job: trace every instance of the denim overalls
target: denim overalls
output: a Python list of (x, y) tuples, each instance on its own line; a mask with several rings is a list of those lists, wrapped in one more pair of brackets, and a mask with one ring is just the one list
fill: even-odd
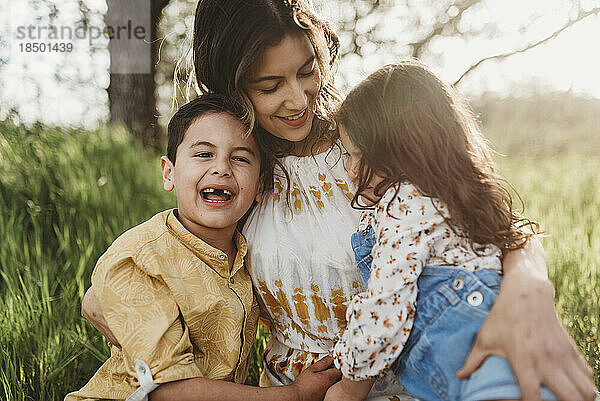
[[(469, 379), (463, 380), (456, 378), (456, 371), (462, 367), (480, 327), (495, 302), (502, 277), (494, 270), (484, 269), (473, 273), (457, 267), (426, 266), (419, 277), (415, 320), (409, 338), (396, 362), (392, 365), (392, 369), (409, 394), (421, 400), (454, 400), (466, 401), (522, 398), (519, 387), (510, 365), (502, 357), (489, 356)], [(369, 226), (365, 230), (354, 233), (350, 238), (361, 277), (368, 283), (372, 261), (371, 251), (376, 240), (373, 228)], [(541, 392), (543, 400), (557, 400), (552, 392), (543, 386)]]

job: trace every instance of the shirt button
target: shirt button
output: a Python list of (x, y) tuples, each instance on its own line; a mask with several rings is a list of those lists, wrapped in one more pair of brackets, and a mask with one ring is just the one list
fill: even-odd
[(460, 290), (463, 288), (464, 282), (464, 276), (459, 276), (453, 283), (452, 288), (456, 291)]
[(231, 284), (234, 284), (234, 278), (232, 277), (230, 277), (229, 280)]
[(479, 291), (475, 291), (470, 294), (469, 294), (467, 298), (467, 302), (472, 306), (478, 306), (482, 304), (483, 300), (483, 294)]
[(227, 257), (225, 255), (219, 255), (219, 259), (223, 260)]

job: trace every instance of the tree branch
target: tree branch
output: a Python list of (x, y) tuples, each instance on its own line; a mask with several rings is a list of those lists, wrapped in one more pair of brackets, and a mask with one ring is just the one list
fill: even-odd
[(444, 13), (447, 14), (452, 7), (456, 7), (458, 11), (457, 15), (448, 19), (446, 22), (438, 22), (426, 36), (420, 40), (409, 44), (413, 48), (412, 52), (412, 56), (418, 58), (422, 56), (423, 51), (431, 41), (435, 37), (439, 35), (449, 26), (451, 26), (459, 21), (465, 11), (477, 3), (481, 2), (481, 0), (468, 0), (463, 3), (458, 4), (454, 3), (448, 6)]
[(557, 37), (561, 33), (570, 27), (590, 16), (600, 13), (600, 7), (596, 7), (591, 10), (586, 12), (580, 12), (579, 14), (575, 19), (571, 20), (565, 24), (559, 29), (551, 34), (520, 49), (515, 50), (483, 58), (470, 66), (453, 84), (455, 86), (467, 75), (486, 61), (494, 59), (499, 60), (506, 58), (513, 55), (525, 52), (551, 40)]

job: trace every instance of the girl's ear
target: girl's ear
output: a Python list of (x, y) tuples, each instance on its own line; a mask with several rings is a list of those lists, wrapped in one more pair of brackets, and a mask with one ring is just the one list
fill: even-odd
[(160, 160), (161, 169), (163, 181), (163, 188), (167, 191), (171, 191), (175, 188), (174, 183), (174, 165), (167, 156), (162, 156)]
[(259, 178), (258, 187), (255, 198), (255, 201), (259, 203), (262, 201), (264, 188), (264, 173), (262, 173)]

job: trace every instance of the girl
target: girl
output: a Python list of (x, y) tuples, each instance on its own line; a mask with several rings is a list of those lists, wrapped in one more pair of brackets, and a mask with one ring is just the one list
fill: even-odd
[[(412, 396), (426, 400), (472, 400), (519, 399), (521, 395), (518, 384), (506, 360), (491, 355), (467, 381), (455, 377), (474, 343), (476, 334), (494, 302), (501, 282), (503, 249), (522, 249), (532, 235), (525, 227), (537, 229), (537, 224), (521, 216), (513, 210), (510, 194), (502, 185), (502, 180), (495, 172), (490, 150), (478, 130), (468, 106), (461, 102), (452, 88), (442, 82), (423, 64), (413, 60), (383, 67), (371, 75), (348, 95), (339, 112), (340, 136), (348, 155), (346, 164), (350, 177), (359, 186), (351, 204), (363, 208), (374, 207), (374, 211), (364, 210), (357, 234), (351, 236), (356, 258), (364, 278), (368, 279), (368, 290), (355, 296), (349, 305), (347, 330), (335, 347), (334, 358), (345, 379), (328, 393), (328, 398), (361, 399), (369, 388), (370, 381), (390, 366)], [(543, 400), (556, 400), (548, 389), (542, 388)]]
[[(257, 140), (278, 167), (263, 197), (246, 222), (244, 232), (249, 246), (248, 267), (266, 315), (271, 321), (271, 339), (264, 356), (263, 385), (279, 385), (293, 382), (306, 367), (329, 352), (346, 326), (345, 310), (349, 299), (361, 290), (362, 281), (356, 269), (348, 235), (355, 230), (360, 214), (349, 205), (353, 190), (342, 163), (337, 162), (340, 152), (337, 133), (333, 128), (332, 111), (337, 108), (339, 96), (333, 84), (334, 71), (339, 52), (339, 42), (335, 33), (315, 12), (308, 0), (199, 0), (196, 10), (194, 32), (194, 63), (196, 82), (203, 91), (221, 93), (246, 107), (246, 123), (259, 129)], [(548, 280), (541, 246), (532, 240), (533, 246), (522, 252), (509, 253), (504, 260), (505, 275), (497, 306), (479, 335), (486, 340), (476, 347), (471, 361), (463, 372), (468, 375), (480, 356), (492, 350), (500, 350), (514, 366), (522, 366), (520, 383), (528, 393), (538, 389), (540, 382), (555, 383), (566, 399), (581, 400), (588, 386), (581, 389), (573, 384), (583, 376), (587, 384), (592, 383), (585, 364), (558, 321), (553, 307), (552, 288)], [(374, 385), (370, 398), (402, 396), (398, 381), (390, 374)], [(101, 312), (91, 291), (83, 311), (106, 333), (110, 332), (101, 319)], [(535, 328), (544, 332), (541, 342), (522, 341), (526, 334)], [(524, 297), (518, 313), (512, 310), (512, 299)], [(533, 292), (542, 292), (543, 296), (533, 302), (525, 296)], [(549, 363), (533, 366), (533, 361), (546, 357)]]

